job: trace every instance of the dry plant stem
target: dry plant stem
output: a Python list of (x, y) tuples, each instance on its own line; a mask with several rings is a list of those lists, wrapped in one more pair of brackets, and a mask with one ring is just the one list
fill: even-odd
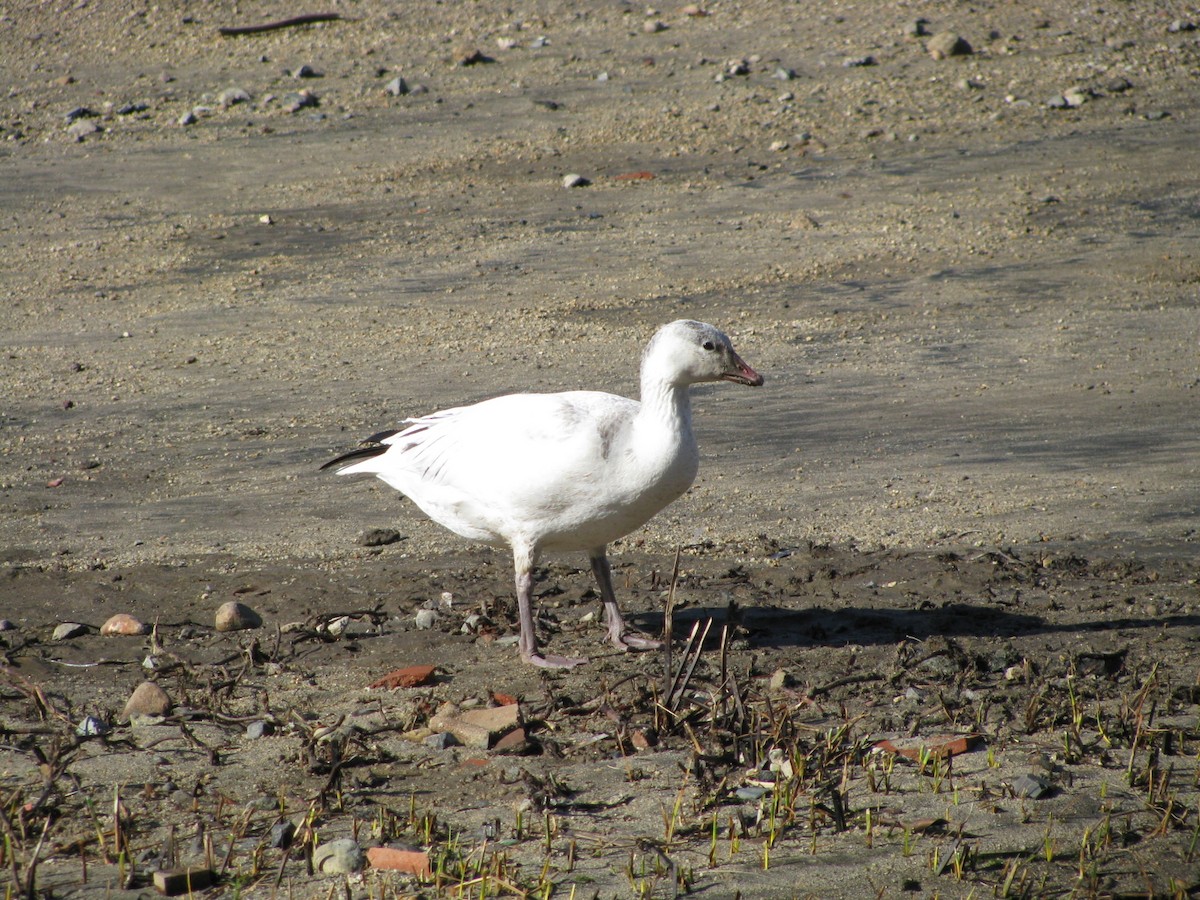
[(220, 27), (217, 32), (224, 36), (235, 36), (261, 33), (291, 27), (315, 23), (340, 20), (341, 16), (336, 13), (325, 13), (321, 14), (307, 14), (253, 26), (232, 26)]

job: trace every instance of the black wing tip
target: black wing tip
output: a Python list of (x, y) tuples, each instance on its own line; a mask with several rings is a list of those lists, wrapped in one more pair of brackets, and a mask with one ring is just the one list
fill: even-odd
[(388, 446), (378, 443), (362, 447), (339, 456), (320, 466), (320, 470), (343, 466), (351, 462), (376, 457), (388, 451)]

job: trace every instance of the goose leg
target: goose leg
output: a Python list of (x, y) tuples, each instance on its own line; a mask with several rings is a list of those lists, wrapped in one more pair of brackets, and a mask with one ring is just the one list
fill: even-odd
[(533, 587), (534, 581), (532, 572), (534, 561), (533, 554), (514, 550), (516, 574), (515, 578), (520, 632), (519, 647), (521, 656), (524, 661), (533, 665), (546, 668), (572, 668), (588, 661), (586, 659), (539, 653), (533, 611)]
[(638, 649), (656, 649), (662, 646), (661, 642), (639, 634), (628, 631), (618, 606), (612, 584), (611, 571), (606, 555), (605, 548), (601, 548), (590, 555), (590, 561), (593, 573), (599, 587), (605, 610), (609, 641), (621, 650)]

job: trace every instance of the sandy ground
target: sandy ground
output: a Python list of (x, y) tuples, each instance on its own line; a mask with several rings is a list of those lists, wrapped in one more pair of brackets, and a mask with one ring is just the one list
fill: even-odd
[[(312, 814), (320, 839), (407, 840), (446, 860), (487, 860), (510, 884), (559, 896), (670, 896), (670, 884), (708, 896), (1159, 895), (1197, 887), (1197, 459), (1200, 191), (1200, 10), (1193, 4), (708, 3), (700, 16), (676, 7), (342, 3), (339, 20), (236, 37), (216, 31), (314, 11), (287, 4), (103, 3), (13, 3), (0, 12), (0, 268), (3, 404), (0, 408), (0, 616), (7, 619), (1, 768), (10, 876), (72, 893), (144, 891), (150, 868), (203, 857), (197, 827), (214, 838), (223, 891), (246, 891), (326, 896), (331, 882), (261, 843), (275, 816)], [(757, 392), (722, 384), (694, 392), (703, 468), (691, 493), (613, 549), (619, 590), (640, 625), (658, 631), (676, 548), (683, 548), (674, 665), (693, 621), (717, 621), (680, 709), (662, 710), (662, 655), (606, 655), (583, 560), (553, 560), (543, 574), (542, 623), (555, 649), (594, 655), (586, 670), (543, 676), (517, 666), (508, 560), (443, 533), (383, 485), (318, 474), (321, 462), (403, 417), (514, 390), (635, 389), (639, 350), (658, 324), (682, 316), (717, 323), (768, 381)], [(489, 691), (520, 697), (528, 740), (518, 757), (420, 743), (439, 703), (490, 704)], [(64, 620), (97, 626), (116, 611), (157, 622), (174, 718), (133, 728), (119, 720), (149, 647), (146, 638), (50, 638)], [(978, 734), (949, 771), (899, 758), (884, 787), (879, 739)], [(101, 864), (116, 835), (84, 816), (118, 789), (129, 806), (134, 875)], [(773, 749), (797, 763), (764, 802), (735, 794)], [(392, 667), (436, 663), (437, 685), (382, 693), (364, 688)], [(213, 611), (230, 598), (251, 604), (266, 620), (258, 632), (213, 633)], [(373, 871), (342, 883), (351, 894), (448, 891)], [(959, 33), (975, 52), (936, 60), (922, 31)], [(414, 630), (414, 611), (452, 592), (433, 633)], [(78, 742), (72, 730), (88, 714), (118, 726), (108, 737)], [(331, 763), (317, 730), (356, 721)], [(340, 613), (365, 611), (336, 641), (318, 627)], [(1050, 797), (1015, 796), (1030, 771), (1052, 784)], [(364, 548), (360, 532), (396, 528), (396, 543)], [(242, 735), (247, 720), (272, 721), (276, 733), (254, 741)], [(487, 615), (481, 632), (460, 632), (470, 613)], [(303, 89), (319, 104), (287, 111)]]

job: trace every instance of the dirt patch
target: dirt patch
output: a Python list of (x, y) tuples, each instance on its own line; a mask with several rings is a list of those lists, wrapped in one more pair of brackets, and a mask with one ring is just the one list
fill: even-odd
[[(151, 868), (171, 863), (211, 866), (224, 893), (356, 894), (494, 894), (670, 896), (676, 888), (717, 896), (1164, 894), (1195, 889), (1197, 810), (1196, 361), (1200, 187), (1195, 167), (1199, 11), (1187, 4), (943, 6), (714, 4), (702, 10), (441, 4), (418, 11), (370, 2), (337, 6), (341, 19), (231, 38), (217, 31), (305, 13), (288, 4), (72, 4), (11, 4), (0, 20), (9, 84), (0, 104), (1, 309), (0, 499), (4, 641), (2, 805), (10, 877), (61, 894), (145, 894)], [(695, 392), (702, 472), (691, 493), (613, 550), (618, 592), (641, 628), (660, 631), (676, 547), (683, 547), (670, 657), (607, 654), (583, 560), (552, 560), (540, 584), (541, 629), (555, 650), (593, 656), (586, 670), (546, 675), (516, 665), (509, 560), (456, 542), (381, 485), (318, 475), (319, 464), (403, 417), (515, 390), (634, 390), (640, 349), (658, 324), (684, 316), (714, 321), (768, 382), (759, 392), (718, 385)], [(430, 849), (442, 887), (373, 871), (346, 881), (307, 871), (313, 843), (347, 837)], [(519, 699), (525, 738), (504, 752), (427, 745), (424, 730), (441, 703), (489, 707), (499, 694)], [(128, 725), (119, 714), (134, 686), (149, 677), (176, 705), (166, 720)], [(225, 635), (211, 629), (216, 607), (236, 598), (264, 616), (262, 629)], [(367, 691), (393, 667), (436, 664), (434, 686)], [(157, 637), (100, 637), (95, 628), (117, 611), (158, 623)], [(926, 46), (935, 32), (959, 33), (973, 52), (936, 60)], [(292, 854), (269, 846), (272, 824), (300, 822)], [(365, 549), (354, 538), (369, 527), (398, 529), (398, 542)], [(92, 626), (68, 641), (50, 637), (67, 620)], [(424, 604), (437, 614), (432, 631), (413, 621)], [(114, 730), (78, 736), (87, 715)], [(687, 635), (712, 620), (702, 653)]]

